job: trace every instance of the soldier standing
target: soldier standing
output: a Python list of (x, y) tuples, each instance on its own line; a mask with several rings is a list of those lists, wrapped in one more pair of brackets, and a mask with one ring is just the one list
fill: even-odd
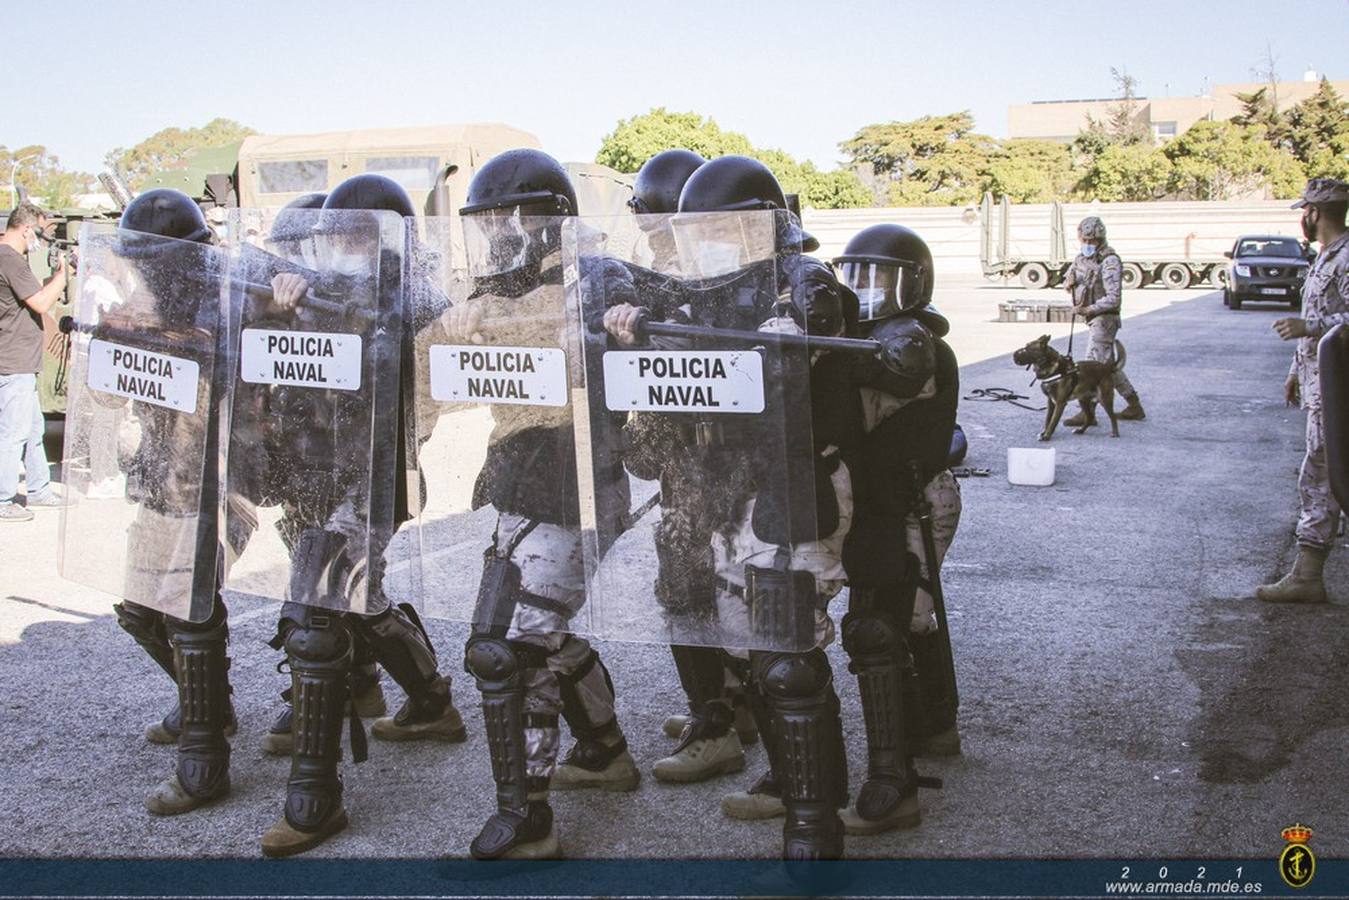
[(1334, 178), (1310, 179), (1302, 196), (1292, 207), (1304, 209), (1300, 225), (1307, 240), (1319, 242), (1321, 250), (1309, 272), (1303, 290), (1302, 316), (1282, 318), (1272, 325), (1282, 339), (1298, 341), (1285, 386), (1285, 397), (1290, 406), (1299, 403), (1306, 413), (1306, 450), (1299, 478), (1300, 513), (1296, 531), (1299, 552), (1291, 571), (1277, 582), (1257, 588), (1256, 597), (1267, 602), (1300, 603), (1323, 603), (1328, 600), (1322, 571), (1342, 512), (1330, 488), (1318, 370), (1317, 342), (1330, 329), (1349, 320), (1349, 232), (1346, 228), (1346, 211), (1349, 207), (1349, 184)]
[[(570, 622), (586, 601), (572, 407), (502, 403), (491, 405), (493, 427), (473, 493), (472, 508), (493, 507), (497, 525), (486, 553), (471, 635), (465, 650), (465, 668), (478, 681), (498, 803), (469, 848), (476, 859), (552, 857), (560, 852), (548, 791), (587, 788), (621, 791), (636, 789), (640, 777), (617, 720), (612, 682), (595, 649), (571, 632)], [(563, 167), (542, 151), (519, 148), (493, 157), (474, 175), (462, 210), (472, 286), (470, 296), (449, 308), (441, 319), (450, 338), (459, 344), (558, 346), (566, 330), (561, 240), (566, 217), (577, 215), (576, 193)], [(558, 766), (559, 716), (564, 717), (577, 742)], [(603, 489), (627, 501), (626, 480), (615, 470)]]
[[(1088, 323), (1090, 331), (1088, 359), (1109, 364), (1115, 357), (1115, 339), (1120, 326), (1122, 264), (1116, 251), (1107, 243), (1105, 226), (1099, 217), (1089, 215), (1079, 223), (1077, 231), (1082, 248), (1065, 275), (1064, 286), (1072, 298), (1074, 312)], [(1116, 416), (1120, 419), (1143, 420), (1145, 414), (1137, 393), (1121, 369), (1115, 376), (1115, 388), (1127, 402), (1127, 407)], [(1063, 422), (1068, 428), (1096, 424), (1094, 408), (1083, 403), (1081, 411)]]

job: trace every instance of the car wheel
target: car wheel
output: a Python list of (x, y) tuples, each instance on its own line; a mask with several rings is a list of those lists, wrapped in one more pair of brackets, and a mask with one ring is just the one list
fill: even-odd
[(1242, 310), (1242, 300), (1237, 296), (1233, 295), (1229, 305), (1232, 310)]
[(1229, 308), (1231, 307), (1232, 299), (1230, 291), (1224, 287), (1222, 290), (1222, 295), (1223, 305)]
[(1122, 266), (1121, 273), (1121, 285), (1123, 289), (1130, 290), (1141, 288), (1145, 284), (1142, 267), (1135, 263), (1126, 263)]
[(1192, 274), (1188, 266), (1177, 263), (1171, 263), (1162, 268), (1160, 277), (1164, 285), (1169, 289), (1177, 290), (1189, 288), (1192, 278)]
[(1047, 287), (1049, 280), (1048, 270), (1043, 264), (1031, 262), (1023, 266), (1019, 273), (1020, 282), (1023, 287), (1029, 289), (1041, 289)]

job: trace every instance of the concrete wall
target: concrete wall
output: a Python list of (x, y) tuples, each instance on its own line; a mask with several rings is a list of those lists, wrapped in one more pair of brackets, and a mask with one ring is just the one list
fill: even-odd
[[(1173, 202), (1066, 204), (1064, 213), (1070, 254), (1076, 252), (1075, 227), (1086, 215), (1098, 215), (1105, 221), (1110, 240), (1124, 259), (1178, 259), (1217, 260), (1241, 233), (1273, 233), (1300, 237), (1299, 212), (1289, 208), (1290, 201), (1221, 202)], [(912, 227), (930, 246), (939, 278), (946, 275), (979, 275), (980, 222), (976, 208), (942, 207), (804, 211), (804, 227), (819, 239), (822, 247), (815, 255), (827, 260), (841, 253), (848, 240), (861, 229), (877, 223), (892, 222)], [(1049, 257), (1051, 205), (1015, 205), (1011, 208), (1009, 249), (1012, 256)]]

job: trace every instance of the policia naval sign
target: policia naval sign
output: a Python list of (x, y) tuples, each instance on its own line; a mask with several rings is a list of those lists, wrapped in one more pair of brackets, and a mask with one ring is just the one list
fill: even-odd
[(99, 339), (92, 339), (89, 346), (87, 385), (93, 389), (190, 414), (195, 413), (198, 390), (199, 366), (197, 362), (168, 355), (122, 345)]
[(362, 338), (354, 334), (244, 329), (241, 336), (242, 377), (246, 382), (353, 391), (361, 388)]
[(443, 402), (467, 401), (490, 404), (497, 403), (561, 407), (567, 404), (567, 365), (564, 350), (547, 348), (437, 344), (429, 349), (430, 388), (433, 399)]
[(604, 354), (605, 400), (608, 409), (615, 412), (630, 411), (725, 413), (757, 414), (764, 412), (764, 385), (762, 356), (755, 351), (684, 351), (639, 350), (635, 351), (612, 351)]

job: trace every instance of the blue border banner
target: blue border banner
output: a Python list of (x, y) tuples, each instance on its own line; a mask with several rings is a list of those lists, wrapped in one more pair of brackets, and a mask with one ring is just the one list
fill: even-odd
[(525, 897), (556, 898), (605, 896), (614, 898), (822, 896), (870, 898), (893, 897), (1232, 897), (1292, 896), (1310, 898), (1349, 896), (1349, 867), (1341, 860), (1319, 859), (1314, 878), (1304, 889), (1292, 889), (1281, 880), (1276, 858), (1255, 860), (864, 860), (795, 864), (774, 861), (644, 860), (578, 860), (520, 863), (483, 863), (459, 860), (238, 860), (0, 859), (0, 897), (83, 897), (98, 898), (183, 897), (210, 898), (297, 897)]

